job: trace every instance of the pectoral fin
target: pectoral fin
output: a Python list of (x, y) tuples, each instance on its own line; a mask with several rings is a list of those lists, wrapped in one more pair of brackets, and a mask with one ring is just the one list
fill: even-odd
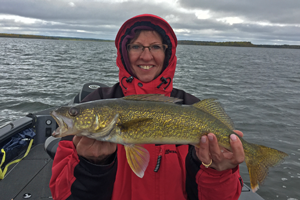
[(143, 146), (139, 145), (125, 145), (125, 149), (126, 153), (127, 161), (132, 170), (137, 176), (141, 178), (143, 177), (147, 167), (149, 163), (150, 157), (149, 153)]
[(139, 118), (141, 119), (136, 119), (120, 124), (121, 127), (125, 129), (131, 128), (133, 127), (137, 128), (138, 127), (144, 126), (148, 123), (146, 122), (150, 122), (154, 120), (150, 118)]

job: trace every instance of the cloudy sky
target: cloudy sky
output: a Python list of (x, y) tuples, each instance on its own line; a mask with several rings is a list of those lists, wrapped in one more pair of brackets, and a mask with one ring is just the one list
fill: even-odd
[(279, 44), (300, 45), (300, 0), (0, 0), (0, 33), (32, 34), (37, 35), (58, 36), (92, 38), (103, 39), (114, 39), (118, 30), (122, 23), (133, 16), (145, 13), (149, 13), (157, 15), (167, 20), (174, 29), (179, 40), (218, 41), (249, 41), (255, 44)]

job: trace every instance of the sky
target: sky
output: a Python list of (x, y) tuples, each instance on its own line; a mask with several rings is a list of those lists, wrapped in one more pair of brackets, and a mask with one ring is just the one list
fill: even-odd
[(231, 41), (247, 41), (256, 44), (279, 44), (300, 45), (300, 0), (0, 0), (0, 33), (28, 34), (35, 35), (89, 38), (114, 40), (118, 30), (123, 23), (128, 19), (136, 15), (147, 13), (158, 15), (168, 21), (173, 28), (179, 40), (212, 41), (220, 42)]

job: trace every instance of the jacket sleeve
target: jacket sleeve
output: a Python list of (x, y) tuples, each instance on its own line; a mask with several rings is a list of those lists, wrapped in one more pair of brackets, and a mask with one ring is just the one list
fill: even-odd
[(98, 199), (100, 196), (102, 200), (106, 200), (111, 199), (115, 177), (117, 169), (117, 163), (116, 154), (114, 160), (111, 164), (107, 165), (96, 165), (89, 162), (82, 157), (78, 156), (76, 150), (72, 141), (62, 140), (59, 144), (53, 163), (52, 170), (52, 176), (50, 182), (50, 188), (52, 195), (53, 199), (61, 200), (66, 199), (70, 200), (89, 199)]
[[(111, 199), (117, 168), (117, 159), (116, 152), (112, 155), (114, 158), (112, 163), (108, 165), (96, 165), (88, 161), (84, 158), (78, 155), (72, 140), (73, 137), (67, 136), (60, 141), (57, 149), (52, 168), (52, 174), (50, 182), (50, 188), (53, 198), (59, 200), (66, 199), (70, 200), (89, 199), (101, 199), (105, 200)], [(100, 88), (89, 94), (82, 102), (86, 102), (100, 99), (122, 97), (123, 95), (119, 86), (119, 84), (115, 84), (111, 89), (110, 87), (104, 88)]]
[(188, 199), (193, 200), (228, 200), (238, 200), (242, 190), (243, 182), (241, 177), (239, 173), (239, 166), (233, 169), (225, 170), (220, 172), (211, 168), (206, 168), (202, 165), (200, 161), (196, 156), (194, 147), (190, 145), (188, 156), (187, 154), (186, 161), (187, 176), (186, 181), (186, 187)]

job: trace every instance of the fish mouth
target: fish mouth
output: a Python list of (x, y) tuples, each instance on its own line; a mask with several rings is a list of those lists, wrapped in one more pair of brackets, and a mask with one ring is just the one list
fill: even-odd
[(53, 111), (52, 113), (51, 111), (51, 115), (57, 123), (58, 125), (58, 127), (52, 134), (53, 137), (61, 137), (65, 135), (68, 130), (72, 129), (74, 124), (72, 119), (59, 115), (57, 112)]

